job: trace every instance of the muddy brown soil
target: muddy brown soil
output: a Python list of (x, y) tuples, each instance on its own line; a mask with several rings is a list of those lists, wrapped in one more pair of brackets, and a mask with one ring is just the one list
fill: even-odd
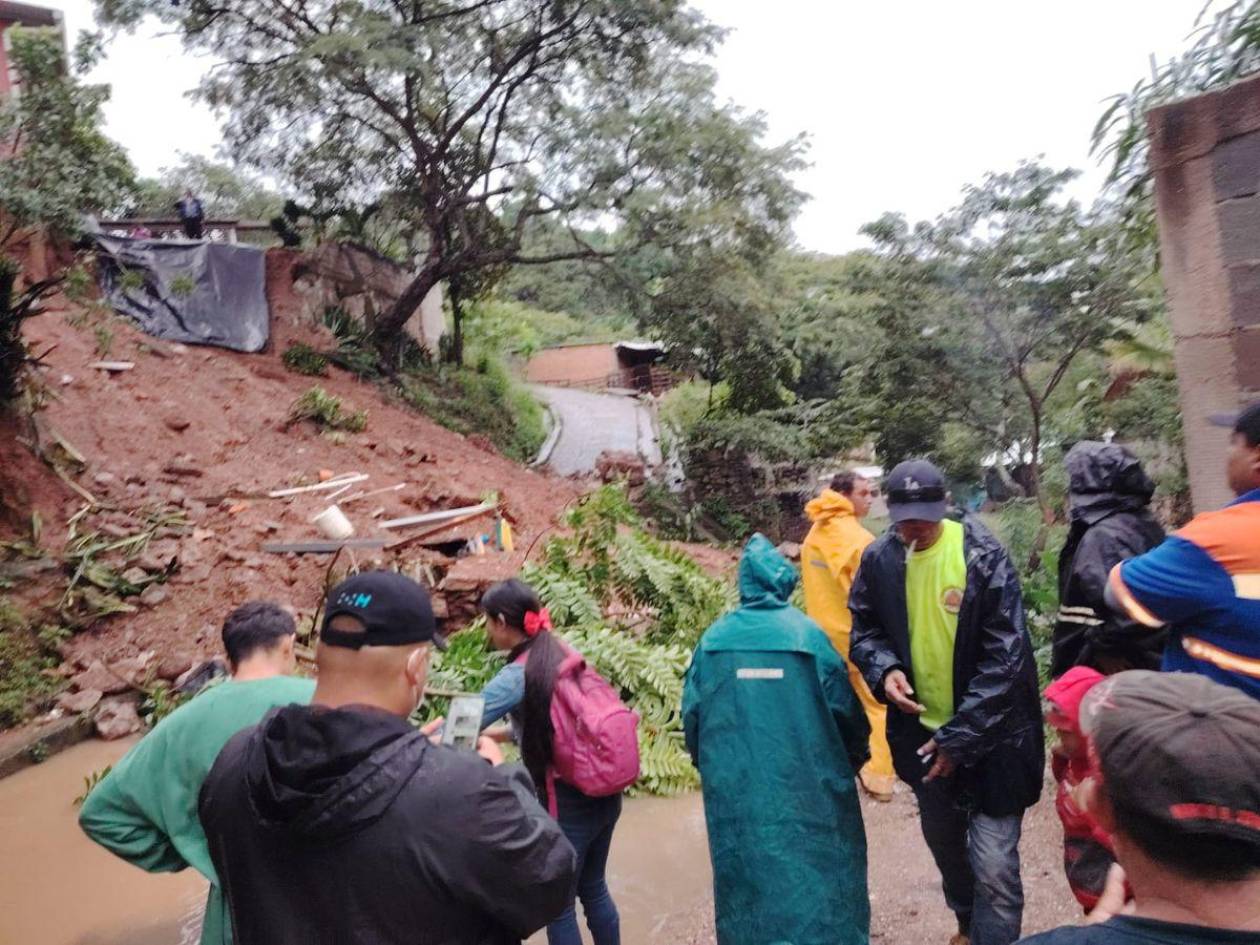
[[(946, 945), (957, 928), (952, 914), (945, 908), (939, 877), (920, 832), (915, 801), (909, 790), (900, 785), (892, 803), (880, 804), (863, 797), (863, 813), (868, 839), (868, 879), (872, 910), (871, 942), (881, 945)], [(1054, 810), (1052, 786), (1048, 784), (1040, 802), (1026, 814), (1021, 845), (1022, 871), (1025, 899), (1023, 931), (1025, 935), (1080, 921), (1081, 913), (1065, 882), (1062, 865), (1062, 831)], [(715, 945), (711, 898), (687, 917), (678, 921), (659, 941), (693, 945)]]
[[(497, 492), (516, 527), (518, 553), (509, 560), (486, 561), (495, 572), (513, 573), (530, 544), (551, 526), (557, 512), (579, 493), (579, 484), (526, 470), (480, 442), (440, 427), (390, 395), (385, 388), (330, 366), (328, 377), (305, 377), (285, 370), (280, 356), (295, 340), (330, 349), (334, 340), (300, 311), (292, 292), (273, 298), (272, 337), (266, 352), (251, 355), (210, 348), (175, 345), (148, 337), (117, 316), (76, 325), (82, 310), (60, 298), (50, 312), (27, 323), (24, 334), (31, 352), (48, 352), (38, 373), (47, 391), (47, 406), (36, 413), (42, 442), (73, 470), (56, 437), (86, 462), (71, 478), (125, 519), (125, 510), (158, 505), (178, 511), (188, 522), (182, 533), (168, 535), (158, 551), (179, 555), (179, 571), (161, 593), (152, 593), (137, 613), (109, 619), (73, 639), (66, 653), (81, 668), (97, 658), (109, 662), (154, 650), (173, 668), (216, 653), (219, 623), (231, 608), (251, 598), (271, 598), (310, 614), (321, 596), (329, 557), (268, 554), (261, 550), (262, 542), (320, 538), (309, 519), (328, 503), (317, 495), (278, 500), (236, 497), (317, 481), (321, 470), (369, 474), (360, 490), (405, 484), (402, 490), (369, 497), (345, 507), (360, 536), (399, 537), (378, 527), (388, 518), (478, 503), (488, 493)], [(35, 509), (42, 523), (42, 545), (55, 556), (66, 542), (66, 521), (85, 503), (21, 442), (31, 430), (9, 417), (0, 430), (0, 485), (11, 520), (0, 523), (0, 537), (24, 532)], [(346, 410), (367, 410), (366, 431), (330, 437), (309, 423), (284, 424), (291, 403), (316, 384), (341, 399)], [(134, 362), (134, 369), (113, 373), (90, 367), (103, 357), (94, 325), (112, 333), (108, 360)], [(46, 600), (22, 600), (27, 604), (49, 603), (65, 587), (65, 575), (41, 575)], [(488, 527), (484, 519), (449, 533), (455, 538)], [(353, 557), (361, 565), (393, 557), (359, 551)], [(408, 562), (433, 563), (433, 555), (413, 549)], [(439, 562), (438, 580), (449, 561)]]

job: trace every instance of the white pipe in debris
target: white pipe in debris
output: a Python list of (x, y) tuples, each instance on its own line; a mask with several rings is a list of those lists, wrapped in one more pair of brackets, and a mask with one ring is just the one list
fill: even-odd
[(344, 486), (367, 480), (370, 476), (366, 474), (347, 474), (341, 477), (316, 484), (273, 491), (268, 493), (268, 498), (281, 498), (295, 495), (332, 489), (339, 489)]
[(388, 529), (440, 521), (464, 515), (492, 510), (496, 506), (488, 503), (483, 503), (479, 505), (447, 510), (428, 513), (391, 520), (382, 523), (380, 527)]

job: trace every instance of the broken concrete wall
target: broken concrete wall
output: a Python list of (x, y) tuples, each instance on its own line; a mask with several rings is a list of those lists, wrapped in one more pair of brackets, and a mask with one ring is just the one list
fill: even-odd
[[(319, 320), (329, 307), (341, 308), (353, 317), (370, 325), (377, 316), (393, 304), (411, 281), (412, 273), (389, 259), (362, 246), (337, 243), (325, 243), (306, 253), (297, 254), (288, 268), (294, 293), (301, 299), (303, 316)], [(436, 355), (445, 327), (442, 293), (439, 285), (425, 297), (418, 312), (407, 323), (407, 331), (424, 347)], [(272, 249), (271, 253), (292, 252)]]
[(1193, 503), (1198, 512), (1220, 506), (1232, 498), (1224, 477), (1224, 455), (1229, 432), (1206, 421), (1211, 412), (1232, 410), (1260, 396), (1260, 80), (1259, 76), (1218, 91), (1152, 110), (1148, 118), (1160, 237), (1162, 274), (1170, 308)]

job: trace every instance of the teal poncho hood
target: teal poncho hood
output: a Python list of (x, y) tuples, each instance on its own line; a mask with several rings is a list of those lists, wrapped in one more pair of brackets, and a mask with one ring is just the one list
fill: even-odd
[(798, 575), (795, 568), (771, 543), (763, 534), (757, 532), (747, 541), (739, 566), (738, 575), (741, 604), (747, 607), (779, 607), (787, 605), (798, 582)]

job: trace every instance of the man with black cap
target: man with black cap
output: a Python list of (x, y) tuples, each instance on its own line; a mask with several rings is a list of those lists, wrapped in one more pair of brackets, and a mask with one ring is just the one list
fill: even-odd
[(1226, 466), (1229, 485), (1238, 498), (1224, 509), (1201, 514), (1153, 550), (1114, 567), (1106, 590), (1109, 604), (1152, 632), (1168, 627), (1168, 642), (1161, 667), (1166, 671), (1196, 672), (1260, 698), (1260, 402), (1238, 413), (1212, 417), (1214, 423), (1232, 428)]
[(381, 571), (352, 576), (330, 592), (317, 651), (318, 677), (312, 705), (281, 708), (227, 742), (200, 794), (200, 814), (214, 864), (227, 899), (236, 945), (338, 945), (348, 942), (394, 945), (434, 945), (519, 942), (557, 916), (568, 904), (575, 866), (574, 850), (537, 801), (532, 784), (520, 766), (494, 767), (475, 753), (436, 745), (406, 721), (422, 698), (431, 650), (444, 647), (424, 588), (400, 574)]
[(953, 945), (1009, 945), (1020, 936), (1023, 906), (1018, 847), (1024, 810), (1039, 799), (1043, 778), (1044, 748), (1037, 674), (1016, 572), (1000, 542), (974, 518), (957, 522), (946, 517), (947, 495), (943, 473), (926, 460), (911, 460), (897, 465), (886, 480), (885, 491), (893, 527), (865, 550), (849, 599), (854, 619), (851, 655), (873, 692), (896, 710), (888, 712), (887, 733), (897, 775), (915, 790), (923, 834), (942, 876), (946, 901), (960, 923)]
[[(1101, 923), (1079, 928), (1062, 928), (1026, 939), (1024, 945), (1252, 945), (1260, 940), (1260, 765), (1260, 702), (1196, 674), (1131, 671), (1107, 679), (1093, 688), (1082, 703), (1082, 725), (1098, 761), (1097, 775), (1082, 785), (1082, 803), (1111, 835), (1120, 869), (1111, 884), (1118, 900), (1110, 905), (1116, 914)], [(1132, 902), (1122, 910), (1124, 879), (1132, 892)]]

